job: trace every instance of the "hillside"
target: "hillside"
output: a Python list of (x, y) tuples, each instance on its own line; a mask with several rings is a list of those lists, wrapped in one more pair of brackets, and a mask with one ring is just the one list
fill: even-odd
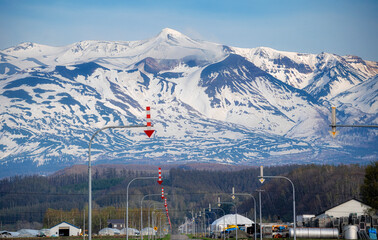
[[(236, 169), (232, 171), (196, 170), (190, 166), (182, 165), (163, 172), (163, 185), (169, 204), (171, 220), (175, 224), (182, 223), (184, 216), (189, 217), (192, 209), (196, 210), (207, 208), (210, 202), (214, 208), (218, 197), (226, 201), (231, 201), (231, 190), (234, 186), (236, 193), (251, 193), (257, 197), (255, 190), (260, 189), (266, 190), (262, 195), (263, 219), (270, 220), (279, 218), (288, 222), (292, 217), (292, 193), (291, 186), (285, 181), (266, 181), (262, 186), (258, 180), (259, 168)], [(53, 224), (57, 221), (77, 219), (75, 223), (80, 226), (83, 212), (88, 200), (87, 187), (87, 177), (85, 173), (73, 173), (69, 170), (50, 176), (36, 176), (14, 177), (0, 181), (0, 220), (5, 227), (11, 229), (26, 222), (43, 222), (45, 226)], [(360, 199), (360, 187), (363, 183), (365, 172), (364, 167), (356, 165), (309, 165), (305, 166), (291, 165), (290, 166), (265, 167), (264, 174), (273, 176), (280, 175), (287, 176), (294, 182), (296, 189), (297, 214), (317, 214), (335, 205), (352, 198)], [(129, 181), (138, 176), (152, 176), (141, 169), (137, 171), (124, 169), (108, 167), (98, 168), (93, 173), (94, 211), (107, 211), (108, 207), (117, 208), (123, 213), (126, 196), (126, 187)], [(160, 193), (162, 188), (154, 181), (140, 181), (130, 186), (130, 209), (137, 209), (140, 205), (140, 199), (147, 194)], [(253, 204), (250, 198), (238, 197), (234, 200), (238, 207), (238, 211), (251, 217), (253, 212)], [(60, 218), (51, 216), (48, 223), (45, 213), (53, 211), (58, 211)], [(103, 222), (108, 218), (116, 217), (116, 211), (112, 211), (114, 215), (104, 214)], [(99, 228), (99, 219), (95, 218), (95, 230)], [(227, 212), (232, 212), (233, 208), (227, 206), (223, 209)], [(157, 204), (160, 196), (155, 198)]]

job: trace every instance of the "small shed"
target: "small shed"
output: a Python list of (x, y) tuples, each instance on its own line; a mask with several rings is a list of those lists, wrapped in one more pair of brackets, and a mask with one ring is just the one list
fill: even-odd
[(80, 235), (82, 231), (80, 228), (69, 223), (64, 221), (64, 222), (58, 224), (50, 228), (50, 236), (78, 236)]

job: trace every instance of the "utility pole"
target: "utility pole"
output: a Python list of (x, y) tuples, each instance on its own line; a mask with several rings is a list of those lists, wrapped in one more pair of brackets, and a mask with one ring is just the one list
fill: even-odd
[(84, 223), (83, 224), (83, 240), (85, 240), (85, 209), (84, 207), (83, 220)]

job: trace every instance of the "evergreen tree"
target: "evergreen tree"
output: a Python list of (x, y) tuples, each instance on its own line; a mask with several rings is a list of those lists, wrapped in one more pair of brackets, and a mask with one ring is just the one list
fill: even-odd
[(364, 182), (362, 186), (361, 187), (361, 191), (363, 202), (370, 206), (377, 211), (378, 209), (378, 161), (375, 161), (366, 167), (365, 174)]

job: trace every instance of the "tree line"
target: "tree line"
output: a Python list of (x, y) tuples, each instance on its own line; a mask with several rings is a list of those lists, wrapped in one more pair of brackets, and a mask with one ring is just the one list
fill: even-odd
[[(281, 220), (289, 222), (292, 218), (292, 188), (289, 182), (281, 179), (266, 179), (263, 185), (258, 180), (259, 168), (248, 168), (238, 171), (214, 171), (185, 169), (185, 166), (170, 169), (168, 174), (163, 175), (163, 184), (168, 202), (172, 224), (181, 224), (185, 217), (191, 217), (191, 211), (205, 210), (211, 204), (215, 207), (218, 196), (223, 201), (234, 201), (238, 207), (238, 213), (253, 217), (253, 201), (248, 197), (237, 196), (234, 200), (230, 199), (233, 186), (238, 193), (252, 193), (257, 200), (257, 189), (262, 189), (262, 207), (263, 217), (265, 221)], [(61, 221), (66, 221), (81, 227), (84, 223), (84, 212), (88, 203), (88, 175), (83, 173), (46, 176), (17, 176), (0, 180), (0, 221), (2, 226), (8, 230), (18, 230), (13, 228), (20, 227), (20, 222), (38, 222), (48, 229)], [(377, 161), (368, 166), (354, 165), (293, 165), (264, 167), (264, 175), (285, 176), (291, 179), (295, 185), (297, 214), (317, 214), (345, 201), (352, 199), (362, 200), (366, 203), (376, 208), (377, 195), (369, 196), (373, 188), (377, 189)], [(126, 189), (127, 185), (133, 178), (141, 176), (152, 176), (149, 172), (125, 170), (117, 171), (114, 167), (94, 171), (93, 176), (93, 218), (94, 230), (98, 230), (103, 227), (108, 219), (124, 219), (125, 215)], [(140, 201), (142, 197), (148, 194), (156, 194), (161, 192), (161, 186), (157, 184), (155, 179), (150, 181), (136, 181), (130, 186), (129, 197), (130, 217), (130, 226), (139, 227)], [(233, 213), (233, 206), (222, 206), (226, 213)], [(163, 206), (159, 196), (150, 199)], [(210, 215), (215, 219), (215, 214)]]

